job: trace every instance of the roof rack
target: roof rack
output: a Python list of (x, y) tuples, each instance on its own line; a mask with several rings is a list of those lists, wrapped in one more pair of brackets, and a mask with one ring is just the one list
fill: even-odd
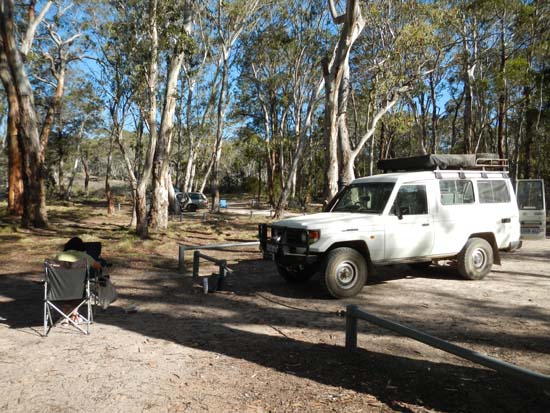
[(480, 157), (476, 159), (476, 167), (484, 170), (487, 169), (491, 169), (507, 171), (509, 166), (508, 159), (501, 158), (487, 157)]
[(376, 167), (386, 172), (411, 171), (458, 170), (466, 169), (469, 170), (483, 170), (508, 171), (508, 160), (499, 158), (494, 154), (430, 154), (419, 156), (379, 160)]

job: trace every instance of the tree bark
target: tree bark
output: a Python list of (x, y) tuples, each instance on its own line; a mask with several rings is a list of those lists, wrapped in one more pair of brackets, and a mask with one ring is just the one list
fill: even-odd
[(8, 84), (4, 84), (6, 90), (8, 90), (8, 112), (7, 129), (8, 163), (8, 210), (11, 215), (22, 216), (23, 212), (23, 159), (17, 136), (18, 134), (18, 127), (17, 129), (19, 106), (13, 85)]
[(503, 14), (500, 20), (501, 25), (500, 36), (500, 53), (499, 72), (501, 79), (501, 84), (499, 88), (497, 110), (497, 151), (500, 159), (505, 159), (508, 155), (505, 150), (506, 144), (505, 128), (507, 107), (507, 92), (506, 69), (506, 12), (504, 9)]
[(8, 212), (13, 215), (22, 216), (23, 212), (23, 162), (21, 150), (17, 137), (18, 131), (17, 127), (19, 114), (19, 106), (15, 89), (13, 83), (5, 53), (2, 51), (0, 54), (0, 77), (6, 93), (8, 105), (7, 130), (7, 134), (6, 138), (8, 153)]
[(167, 228), (168, 224), (169, 196), (169, 191), (174, 189), (166, 186), (167, 182), (172, 182), (168, 177), (170, 170), (169, 160), (173, 134), (175, 109), (177, 100), (177, 82), (185, 54), (184, 52), (180, 52), (173, 55), (169, 65), (169, 71), (166, 82), (165, 101), (161, 122), (160, 131), (156, 147), (153, 165), (153, 193), (151, 207), (151, 219), (150, 226), (156, 230), (163, 230)]
[(105, 193), (107, 204), (107, 211), (108, 215), (113, 215), (115, 212), (115, 206), (114, 197), (110, 183), (110, 178), (112, 166), (113, 139), (113, 133), (110, 134), (109, 141), (109, 149), (107, 159), (107, 164), (105, 176)]
[[(351, 48), (362, 31), (365, 25), (365, 21), (362, 15), (360, 2), (356, 0), (346, 0), (346, 13), (337, 17), (334, 1), (330, 0), (328, 2), (332, 17), (335, 24), (342, 24), (339, 39), (330, 61), (326, 58), (322, 62), (325, 85), (325, 128), (324, 132), (326, 149), (325, 182), (325, 201), (333, 197), (338, 190), (339, 165), (338, 160), (338, 142), (339, 130), (345, 133), (346, 128), (339, 128), (339, 96), (341, 83), (346, 71), (346, 65), (349, 65), (349, 55)], [(342, 174), (342, 176), (349, 176), (349, 169)], [(344, 113), (342, 122), (346, 122)]]
[(18, 130), (18, 140), (23, 156), (23, 167), (24, 205), (22, 219), (22, 226), (27, 227), (31, 225), (41, 228), (47, 226), (47, 214), (45, 197), (44, 168), (36, 111), (34, 105), (33, 92), (25, 70), (21, 53), (16, 44), (14, 19), (13, 14), (13, 0), (2, 0), (0, 11), (0, 29), (3, 45), (2, 51), (5, 55), (7, 64), (16, 93), (19, 107)]
[(148, 238), (148, 220), (146, 206), (146, 192), (149, 180), (151, 176), (153, 166), (153, 162), (157, 139), (157, 124), (156, 120), (157, 112), (157, 108), (156, 89), (158, 77), (158, 49), (159, 45), (157, 25), (157, 0), (150, 0), (149, 23), (151, 42), (151, 52), (148, 71), (148, 97), (149, 101), (148, 116), (148, 124), (150, 136), (149, 144), (147, 150), (143, 172), (139, 180), (136, 190), (136, 234), (142, 238)]
[(90, 177), (89, 170), (88, 157), (89, 155), (87, 150), (82, 151), (81, 149), (80, 157), (83, 167), (85, 176), (84, 181), (84, 192), (86, 197), (90, 196), (89, 195), (89, 185)]
[(229, 51), (224, 49), (223, 53), (224, 55), (223, 60), (222, 75), (218, 100), (217, 117), (216, 140), (214, 149), (212, 169), (211, 192), (212, 201), (211, 206), (212, 211), (219, 211), (219, 171), (223, 140), (223, 131), (226, 107), (226, 92), (228, 75)]

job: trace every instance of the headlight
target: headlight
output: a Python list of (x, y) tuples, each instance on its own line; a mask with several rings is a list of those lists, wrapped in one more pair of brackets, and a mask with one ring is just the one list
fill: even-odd
[(318, 230), (308, 230), (306, 236), (306, 232), (302, 232), (301, 237), (301, 241), (304, 243), (308, 242), (307, 241), (308, 235), (309, 237), (309, 244), (311, 244), (319, 240), (320, 236), (320, 231)]

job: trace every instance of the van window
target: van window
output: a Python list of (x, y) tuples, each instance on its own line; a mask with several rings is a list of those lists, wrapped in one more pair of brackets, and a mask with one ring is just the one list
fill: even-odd
[(480, 180), (477, 184), (479, 193), (480, 203), (503, 203), (510, 202), (510, 195), (505, 180)]
[(392, 209), (392, 214), (396, 214), (395, 210), (398, 211), (403, 215), (422, 215), (428, 213), (426, 189), (425, 185), (403, 185), (399, 190)]
[(518, 182), (517, 189), (517, 194), (518, 206), (520, 210), (544, 210), (544, 202), (543, 198), (544, 192), (542, 183), (542, 180), (522, 180)]
[(448, 205), (469, 204), (474, 202), (474, 196), (473, 185), (471, 181), (459, 180), (444, 180), (440, 181), (439, 180), (441, 205)]

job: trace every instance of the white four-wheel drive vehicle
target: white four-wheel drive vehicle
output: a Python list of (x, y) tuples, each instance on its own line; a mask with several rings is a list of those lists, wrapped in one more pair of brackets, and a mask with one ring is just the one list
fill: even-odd
[(322, 213), (285, 219), (271, 224), (261, 224), (259, 229), (260, 243), (265, 258), (274, 261), (280, 275), (290, 283), (304, 282), (320, 271), (322, 285), (335, 298), (350, 297), (359, 293), (365, 284), (368, 274), (374, 266), (402, 263), (424, 266), (439, 260), (453, 260), (463, 278), (474, 280), (483, 278), (491, 269), (493, 263), (500, 264), (499, 250), (512, 250), (521, 247), (519, 216), (514, 191), (506, 170), (506, 161), (493, 159), (476, 159), (476, 155), (428, 155), (419, 157), (379, 161), (379, 168), (386, 171), (400, 171), (356, 179), (337, 194)]

